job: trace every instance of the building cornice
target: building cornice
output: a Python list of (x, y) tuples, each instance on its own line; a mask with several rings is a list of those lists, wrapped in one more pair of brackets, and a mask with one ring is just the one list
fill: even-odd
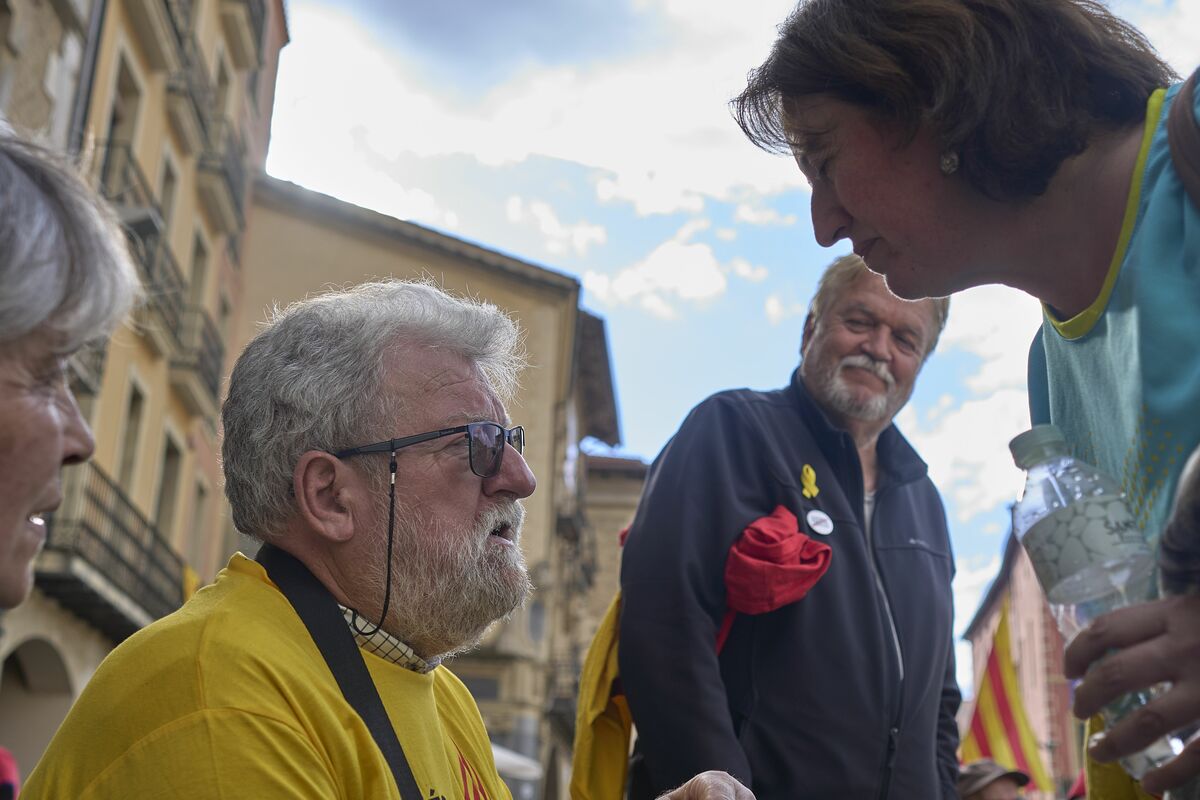
[(260, 172), (254, 180), (254, 200), (268, 205), (285, 207), (289, 210), (306, 216), (321, 224), (335, 223), (367, 230), (404, 243), (424, 248), (493, 269), (560, 294), (577, 296), (581, 287), (579, 279), (532, 262), (526, 261), (414, 223), (398, 219)]

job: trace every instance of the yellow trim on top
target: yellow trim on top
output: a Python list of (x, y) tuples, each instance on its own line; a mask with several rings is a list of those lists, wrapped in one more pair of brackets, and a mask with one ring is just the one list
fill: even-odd
[(1047, 319), (1062, 337), (1069, 340), (1079, 339), (1090, 332), (1106, 308), (1126, 254), (1126, 250), (1136, 221), (1145, 166), (1153, 137), (1161, 116), (1166, 89), (1158, 89), (1149, 97), (1142, 141), (1136, 161), (1118, 242), (1100, 292), (1092, 304), (1068, 320), (1058, 320), (1048, 306), (1043, 303), (1043, 311)]

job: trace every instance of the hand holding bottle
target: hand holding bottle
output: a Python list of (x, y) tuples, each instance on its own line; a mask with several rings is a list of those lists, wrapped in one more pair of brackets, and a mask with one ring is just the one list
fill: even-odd
[[(1183, 473), (1160, 553), (1164, 591), (1177, 596), (1120, 610), (1099, 617), (1069, 645), (1064, 656), (1066, 677), (1086, 676), (1075, 690), (1075, 715), (1085, 718), (1125, 693), (1169, 682), (1170, 689), (1117, 723), (1090, 747), (1092, 757), (1102, 762), (1133, 754), (1165, 734), (1200, 723), (1200, 482), (1200, 450), (1195, 451)], [(1162, 792), (1200, 774), (1200, 741), (1193, 739), (1179, 755), (1143, 776), (1142, 785), (1149, 792)]]
[[(1110, 761), (1137, 752), (1158, 739), (1200, 719), (1200, 595), (1168, 598), (1121, 609), (1099, 617), (1066, 648), (1064, 670), (1068, 679), (1086, 676), (1075, 689), (1074, 714), (1085, 719), (1126, 693), (1166, 683), (1172, 687), (1142, 707), (1132, 711), (1093, 742), (1088, 750), (1096, 761)], [(1200, 772), (1200, 742), (1193, 741), (1180, 755), (1143, 775), (1140, 782), (1152, 794), (1176, 786)]]

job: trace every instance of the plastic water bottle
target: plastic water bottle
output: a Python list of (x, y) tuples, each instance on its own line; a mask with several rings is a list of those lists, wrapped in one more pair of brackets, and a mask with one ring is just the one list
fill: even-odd
[[(1151, 599), (1155, 585), (1155, 558), (1126, 503), (1123, 492), (1115, 480), (1093, 466), (1071, 456), (1061, 431), (1053, 425), (1039, 425), (1013, 439), (1009, 446), (1017, 466), (1028, 472), (1022, 496), (1013, 509), (1013, 531), (1029, 556), (1062, 635), (1068, 643), (1095, 618), (1111, 610)], [(1122, 766), (1136, 779), (1175, 756), (1182, 748), (1182, 741), (1165, 736), (1140, 753), (1121, 759)], [(1153, 690), (1133, 692), (1109, 704), (1102, 712), (1108, 727), (1153, 698)]]

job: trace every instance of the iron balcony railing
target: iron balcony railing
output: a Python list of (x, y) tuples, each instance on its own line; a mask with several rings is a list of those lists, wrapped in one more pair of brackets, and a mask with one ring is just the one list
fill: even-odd
[(182, 606), (184, 562), (150, 521), (134, 506), (120, 488), (97, 465), (90, 463), (64, 471), (64, 503), (48, 520), (48, 540), (35, 568), (39, 587), (118, 642), (133, 633), (146, 622), (166, 615)]
[(148, 304), (158, 317), (157, 323), (161, 323), (163, 329), (177, 345), (180, 339), (184, 316), (186, 283), (179, 267), (166, 242), (159, 240), (140, 262), (143, 281)]
[(136, 209), (150, 209), (158, 213), (158, 207), (147, 181), (133, 155), (131, 145), (123, 142), (109, 141), (104, 144), (102, 164), (99, 188), (104, 197), (116, 207), (119, 214)]
[(244, 199), (247, 183), (247, 171), (245, 165), (245, 147), (237, 126), (228, 118), (220, 118), (213, 121), (210, 131), (210, 146), (202, 156), (199, 163), (200, 168), (220, 175), (228, 192), (240, 226), (244, 216)]
[(214, 93), (205, 63), (190, 25), (190, 13), (182, 8), (191, 5), (180, 0), (173, 0), (170, 4), (180, 52), (181, 70), (168, 79), (168, 91), (173, 94), (185, 96), (191, 103), (199, 125), (202, 139), (208, 140), (211, 136), (211, 111)]
[(100, 181), (100, 191), (113, 205), (126, 228), (150, 307), (157, 315), (163, 330), (174, 337), (178, 336), (182, 314), (185, 283), (179, 268), (163, 236), (161, 213), (128, 143), (110, 142), (106, 145)]
[(209, 313), (201, 307), (187, 307), (183, 313), (179, 348), (172, 362), (172, 366), (195, 371), (211, 400), (216, 402), (219, 398), (224, 355), (224, 348), (221, 336)]

